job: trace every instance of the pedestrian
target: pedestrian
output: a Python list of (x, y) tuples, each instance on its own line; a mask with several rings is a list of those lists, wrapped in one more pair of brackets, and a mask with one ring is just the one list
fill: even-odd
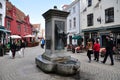
[(20, 56), (21, 56), (21, 41), (22, 40), (18, 39), (16, 44), (17, 46), (17, 51)]
[(42, 38), (41, 43), (41, 48), (45, 49), (44, 48), (45, 42), (44, 38)]
[(12, 57), (14, 60), (16, 52), (17, 47), (16, 49), (17, 45), (17, 41), (15, 40), (12, 41), (14, 42), (10, 44), (10, 48), (12, 52)]
[(113, 51), (115, 48), (113, 42), (113, 41), (108, 34), (106, 37), (107, 42), (106, 43), (106, 53), (103, 61), (100, 61), (105, 64), (106, 61), (108, 56), (110, 56), (111, 61), (111, 65), (114, 65), (113, 55)]
[(94, 60), (99, 61), (99, 57), (100, 45), (98, 40), (96, 40), (93, 47), (94, 55)]
[(24, 50), (26, 46), (26, 44), (24, 40), (22, 38), (21, 43), (21, 52), (23, 55), (24, 58)]
[(89, 64), (91, 61), (91, 54), (93, 54), (93, 44), (91, 39), (88, 39), (87, 46), (87, 55), (89, 59)]
[(2, 47), (3, 45), (0, 40), (0, 56), (4, 56), (3, 55)]

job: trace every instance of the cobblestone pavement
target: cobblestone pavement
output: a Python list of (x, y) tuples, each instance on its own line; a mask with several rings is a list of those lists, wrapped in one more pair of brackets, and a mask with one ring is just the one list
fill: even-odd
[[(88, 63), (88, 59), (86, 55), (88, 53), (78, 53), (72, 54), (74, 53), (67, 53), (69, 54), (75, 58), (77, 58), (81, 63), (81, 69), (80, 67), (81, 71), (80, 69), (81, 77), (81, 79), (79, 80), (120, 80), (120, 61), (118, 60), (113, 60), (115, 61), (115, 65), (113, 66), (110, 65), (111, 61), (110, 63), (110, 59), (108, 56), (108, 59), (105, 64), (100, 63), (102, 62), (97, 62), (93, 60), (93, 54), (92, 57), (92, 62), (90, 63)], [(100, 57), (100, 61), (101, 61), (104, 59)]]
[[(50, 73), (50, 74), (45, 73), (36, 67), (35, 61), (35, 57), (43, 53), (44, 51), (44, 49), (41, 49), (40, 46), (36, 46), (38, 47), (28, 48), (26, 48), (25, 51), (25, 55), (24, 57), (20, 57), (17, 52), (15, 59), (11, 59), (8, 54), (2, 57), (0, 57), (0, 80), (120, 80), (120, 61), (116, 61), (115, 59), (115, 64), (114, 66), (110, 66), (110, 60), (108, 59), (106, 63), (107, 64), (103, 64), (93, 61), (90, 63), (88, 63), (88, 59), (86, 55), (86, 53), (76, 53), (74, 54), (70, 52), (65, 53), (73, 57), (77, 58), (79, 61), (80, 59), (81, 65), (79, 74), (73, 76), (65, 77), (67, 76), (62, 76), (55, 74)], [(99, 59), (102, 60), (102, 58)]]

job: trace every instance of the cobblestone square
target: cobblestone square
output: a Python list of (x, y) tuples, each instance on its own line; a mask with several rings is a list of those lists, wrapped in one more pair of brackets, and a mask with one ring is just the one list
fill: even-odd
[[(86, 55), (86, 52), (82, 53), (77, 53), (73, 54), (73, 53), (69, 51), (65, 53), (73, 57), (78, 59), (81, 63), (80, 71), (79, 74), (77, 74), (73, 76), (61, 76), (56, 74), (48, 73), (50, 74), (45, 73), (38, 68), (36, 66), (35, 61), (35, 57), (43, 53), (44, 51), (45, 50), (40, 48), (42, 47), (38, 46), (36, 47), (26, 48), (24, 57), (20, 57), (17, 52), (16, 55), (15, 59), (12, 59), (8, 56), (10, 55), (5, 55), (2, 57), (0, 57), (0, 80), (120, 80), (120, 61), (116, 60), (115, 61), (115, 65), (113, 66), (110, 65), (110, 62), (109, 57), (106, 63), (107, 64), (102, 64), (99, 62), (97, 62), (93, 61), (93, 55), (92, 58), (92, 62), (90, 63), (88, 63), (88, 59)], [(100, 61), (101, 61), (104, 59), (100, 57)]]

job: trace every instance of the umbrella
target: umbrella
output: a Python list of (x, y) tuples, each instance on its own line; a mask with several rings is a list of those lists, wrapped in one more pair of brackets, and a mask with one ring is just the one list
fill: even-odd
[(24, 35), (26, 36), (22, 36), (25, 37), (36, 37), (33, 35)]
[(21, 38), (21, 36), (17, 35), (10, 35), (8, 38), (10, 37), (14, 39), (19, 38)]

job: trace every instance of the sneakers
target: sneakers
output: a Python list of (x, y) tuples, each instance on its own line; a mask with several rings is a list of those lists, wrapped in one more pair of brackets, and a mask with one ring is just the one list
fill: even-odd
[(91, 60), (87, 61), (90, 63), (91, 63)]
[(96, 60), (96, 62), (99, 62), (99, 60)]
[(114, 63), (111, 63), (111, 65), (114, 65)]
[[(113, 66), (115, 64), (113, 63), (109, 64)], [(105, 64), (105, 62), (101, 61), (101, 63)]]
[(105, 62), (101, 61), (101, 63), (105, 64)]

